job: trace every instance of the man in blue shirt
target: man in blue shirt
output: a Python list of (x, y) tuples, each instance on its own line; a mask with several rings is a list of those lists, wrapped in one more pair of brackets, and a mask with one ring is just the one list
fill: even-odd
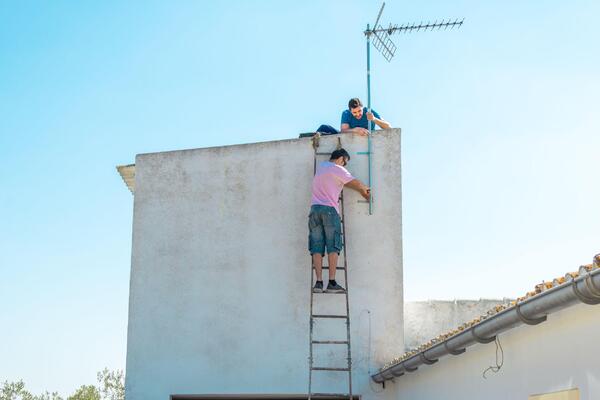
[(367, 108), (362, 105), (361, 101), (357, 98), (352, 98), (348, 104), (348, 110), (343, 111), (341, 118), (341, 133), (356, 133), (364, 136), (368, 135), (368, 121), (370, 121), (372, 130), (374, 130), (377, 125), (382, 129), (386, 129), (391, 128), (391, 125), (386, 121), (381, 118), (377, 112), (372, 109), (370, 114)]

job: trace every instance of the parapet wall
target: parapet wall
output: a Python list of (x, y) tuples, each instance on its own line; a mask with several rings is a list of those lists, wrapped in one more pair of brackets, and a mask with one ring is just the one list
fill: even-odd
[(451, 331), (466, 322), (485, 314), (496, 305), (510, 301), (507, 299), (481, 299), (479, 300), (434, 300), (405, 302), (404, 308), (405, 350), (407, 351), (425, 343), (431, 339), (443, 333)]

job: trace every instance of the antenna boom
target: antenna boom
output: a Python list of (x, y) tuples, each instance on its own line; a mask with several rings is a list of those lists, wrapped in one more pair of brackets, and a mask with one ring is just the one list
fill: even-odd
[(366, 35), (370, 35), (385, 34), (390, 35), (396, 33), (409, 33), (413, 31), (417, 31), (424, 30), (424, 31), (444, 28), (445, 30), (449, 28), (452, 29), (456, 27), (460, 27), (464, 23), (464, 18), (460, 21), (457, 19), (451, 22), (449, 19), (446, 23), (443, 19), (441, 22), (436, 21), (433, 23), (422, 24), (424, 23), (417, 24), (413, 23), (412, 24), (394, 25), (390, 25), (387, 29), (377, 25), (374, 29), (365, 32)]

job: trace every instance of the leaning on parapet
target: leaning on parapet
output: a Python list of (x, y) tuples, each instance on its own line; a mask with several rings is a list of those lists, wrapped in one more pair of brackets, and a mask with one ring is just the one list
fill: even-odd
[(369, 135), (369, 122), (371, 126), (371, 130), (375, 130), (376, 126), (382, 129), (388, 129), (392, 127), (388, 122), (381, 118), (379, 114), (374, 110), (369, 111), (358, 98), (351, 98), (348, 104), (348, 108), (342, 112), (340, 129), (342, 133), (356, 133), (363, 136)]

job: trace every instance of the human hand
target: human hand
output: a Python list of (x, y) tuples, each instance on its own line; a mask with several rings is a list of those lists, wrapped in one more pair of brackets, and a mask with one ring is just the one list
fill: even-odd
[(360, 193), (365, 199), (365, 200), (369, 201), (370, 197), (370, 188), (366, 187), (362, 188), (364, 189), (361, 189)]
[(373, 121), (374, 119), (375, 118), (373, 113), (371, 112), (367, 112), (367, 118), (369, 121)]
[(355, 132), (361, 136), (368, 136), (369, 132), (367, 129), (359, 127), (357, 127), (356, 129), (355, 127)]

